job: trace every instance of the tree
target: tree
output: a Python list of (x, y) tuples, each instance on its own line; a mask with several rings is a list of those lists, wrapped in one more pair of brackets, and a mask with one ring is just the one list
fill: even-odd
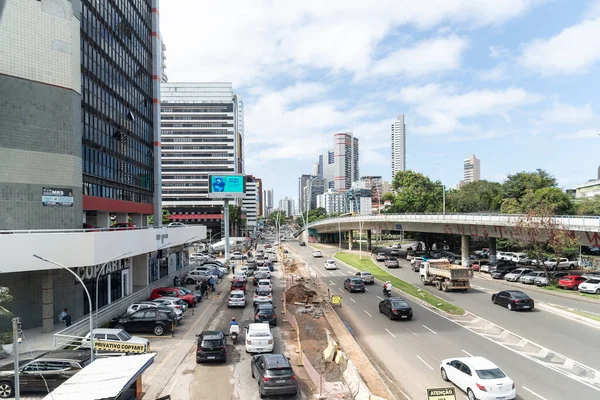
[[(323, 219), (328, 218), (325, 208), (321, 207), (317, 207), (319, 208), (309, 210), (308, 215), (308, 223), (311, 223), (315, 221)], [(303, 215), (297, 217), (296, 219), (296, 223), (300, 226), (304, 226), (305, 224), (306, 213), (301, 214)]]
[(580, 200), (576, 203), (576, 214), (581, 215), (592, 215), (596, 216), (600, 215), (600, 196), (597, 195), (591, 198), (584, 198)]
[(525, 194), (521, 200), (521, 207), (522, 211), (527, 212), (545, 206), (553, 215), (565, 215), (573, 213), (573, 205), (569, 196), (559, 188), (553, 187), (546, 187), (544, 188), (538, 189), (533, 192), (530, 190)]
[(393, 204), (393, 208), (395, 212), (438, 212), (442, 210), (442, 193), (443, 187), (439, 181), (432, 181), (425, 175), (410, 170), (408, 171), (401, 171), (396, 174), (393, 179), (392, 186), (396, 193)]
[(447, 194), (447, 208), (453, 212), (472, 212), (499, 211), (503, 195), (503, 189), (500, 183), (481, 180), (463, 185), (459, 190), (450, 190)]
[(285, 211), (273, 211), (269, 216), (269, 221), (274, 224), (278, 221), (280, 225), (284, 224), (286, 220), (286, 215)]
[(242, 218), (242, 212), (241, 208), (235, 205), (231, 204), (229, 206), (229, 219), (230, 231), (234, 236), (237, 235), (237, 229)]
[[(169, 224), (170, 222), (170, 217), (171, 215), (168, 209), (164, 208), (162, 210), (162, 224), (165, 225)], [(153, 218), (155, 217), (152, 215), (148, 217), (148, 223), (152, 226), (154, 222)]]
[(13, 296), (9, 294), (9, 289), (5, 287), (0, 287), (0, 316), (7, 317), (11, 317), (13, 314), (8, 309), (3, 306), (3, 304), (10, 302), (13, 300)]
[(523, 171), (515, 174), (508, 175), (507, 178), (503, 184), (504, 192), (506, 197), (517, 199), (519, 200), (530, 190), (534, 192), (539, 189), (553, 187), (557, 187), (557, 182), (555, 178), (544, 170), (538, 169), (534, 172), (527, 172)]

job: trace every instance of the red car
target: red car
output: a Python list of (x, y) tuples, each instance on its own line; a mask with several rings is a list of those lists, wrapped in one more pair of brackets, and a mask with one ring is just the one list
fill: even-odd
[(197, 301), (196, 296), (191, 293), (187, 293), (183, 291), (179, 288), (173, 287), (165, 287), (161, 288), (154, 288), (151, 294), (150, 300), (154, 300), (160, 297), (175, 297), (179, 298), (188, 304), (189, 307), (194, 307)]
[(124, 223), (117, 223), (111, 226), (111, 230), (130, 230), (137, 229), (137, 227), (135, 224), (128, 222)]
[(242, 280), (238, 279), (236, 279), (231, 281), (231, 291), (236, 290), (241, 290), (245, 292), (246, 288), (246, 282)]
[(579, 285), (584, 282), (586, 281), (586, 279), (580, 276), (574, 275), (569, 275), (562, 277), (558, 282), (558, 287), (564, 289), (578, 290)]

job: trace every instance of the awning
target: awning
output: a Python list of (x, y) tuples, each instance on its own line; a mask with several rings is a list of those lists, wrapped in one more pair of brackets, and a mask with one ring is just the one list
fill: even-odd
[(156, 354), (151, 352), (150, 354), (102, 358), (96, 360), (66, 381), (48, 395), (44, 397), (44, 400), (102, 400), (115, 399), (119, 396), (134, 383), (141, 374), (145, 370), (151, 365)]
[(174, 215), (170, 215), (169, 219), (173, 221), (178, 220), (206, 220), (223, 219), (223, 214), (172, 214)]

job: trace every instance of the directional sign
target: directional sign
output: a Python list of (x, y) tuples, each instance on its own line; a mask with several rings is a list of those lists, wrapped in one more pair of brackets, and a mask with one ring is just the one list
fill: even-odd
[(427, 400), (456, 400), (455, 387), (449, 387), (447, 388), (433, 388), (427, 389)]
[(402, 225), (400, 224), (396, 224), (396, 229), (394, 230), (401, 231), (402, 229)]

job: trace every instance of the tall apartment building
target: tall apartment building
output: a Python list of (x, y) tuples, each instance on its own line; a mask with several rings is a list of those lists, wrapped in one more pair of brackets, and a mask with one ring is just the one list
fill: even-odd
[(336, 190), (341, 191), (348, 190), (351, 186), (352, 182), (359, 180), (359, 146), (358, 139), (351, 133), (338, 133), (334, 135), (335, 169), (335, 174), (334, 178)]
[[(125, 297), (155, 281), (166, 285), (167, 276), (186, 266), (188, 258), (183, 244), (188, 237), (205, 238), (205, 230), (199, 227), (185, 227), (169, 234), (161, 225), (159, 76), (161, 72), (161, 51), (157, 2), (149, 0), (131, 2), (54, 0), (50, 2), (30, 1), (4, 1), (0, 30), (0, 191), (0, 230), (34, 230), (31, 234), (0, 235), (3, 263), (0, 282), (16, 298), (7, 306), (29, 327), (41, 326), (44, 332), (53, 332), (59, 311), (67, 307), (74, 323), (93, 310)], [(90, 305), (82, 287), (70, 273), (51, 262), (66, 265), (81, 278), (88, 291), (98, 294), (98, 301)], [(155, 215), (155, 229), (114, 230), (113, 223), (132, 224), (145, 229), (150, 215)], [(0, 332), (5, 330), (8, 318), (0, 321)], [(39, 229), (72, 231), (67, 232), (35, 231)], [(74, 231), (86, 227), (95, 232)], [(34, 252), (49, 261), (34, 258)]]
[(392, 180), (398, 171), (406, 171), (406, 127), (404, 119), (404, 115), (398, 115), (397, 120), (392, 123), (391, 128), (391, 149), (392, 171)]
[(257, 228), (258, 217), (262, 212), (262, 180), (251, 175), (246, 177), (246, 195), (242, 202), (242, 208), (246, 215), (246, 230), (249, 232), (254, 232)]
[(317, 172), (316, 176), (324, 180), (326, 190), (331, 189), (335, 189), (335, 179), (334, 181), (335, 173), (335, 154), (333, 150), (327, 150), (324, 154), (320, 155), (317, 164)]
[(161, 110), (162, 132), (162, 197), (163, 205), (171, 214), (172, 220), (193, 224), (203, 223), (215, 232), (221, 229), (223, 201), (208, 198), (208, 175), (220, 173), (244, 173), (243, 152), (243, 112), (241, 98), (233, 92), (232, 83), (170, 82), (161, 84), (162, 105)]
[(476, 158), (474, 154), (471, 154), (468, 158), (464, 160), (464, 165), (463, 167), (464, 171), (463, 184), (471, 183), (480, 180), (480, 160)]
[(372, 196), (372, 202), (373, 206), (378, 206), (382, 202), (383, 190), (383, 181), (381, 176), (364, 176), (359, 179), (365, 183), (365, 187), (371, 190)]
[(287, 217), (292, 217), (295, 213), (295, 204), (294, 200), (287, 197), (284, 198), (279, 200), (279, 210), (283, 211), (285, 212)]
[(163, 41), (162, 43), (161, 41), (161, 83), (165, 83), (168, 82), (168, 76), (166, 72), (167, 67), (166, 66), (166, 46)]
[(274, 208), (274, 194), (273, 189), (266, 189), (264, 190), (263, 191), (263, 208), (262, 215), (266, 218), (268, 218)]
[[(306, 212), (307, 208), (314, 209), (317, 207), (317, 196), (324, 193), (326, 191), (325, 184), (325, 180), (313, 175), (303, 174), (299, 179), (299, 208), (301, 213)], [(306, 199), (310, 198), (310, 202)]]
[(344, 196), (344, 194), (335, 192), (330, 189), (328, 191), (322, 194), (317, 196), (317, 206), (325, 209), (327, 214), (340, 213), (345, 212), (345, 206), (346, 202)]

